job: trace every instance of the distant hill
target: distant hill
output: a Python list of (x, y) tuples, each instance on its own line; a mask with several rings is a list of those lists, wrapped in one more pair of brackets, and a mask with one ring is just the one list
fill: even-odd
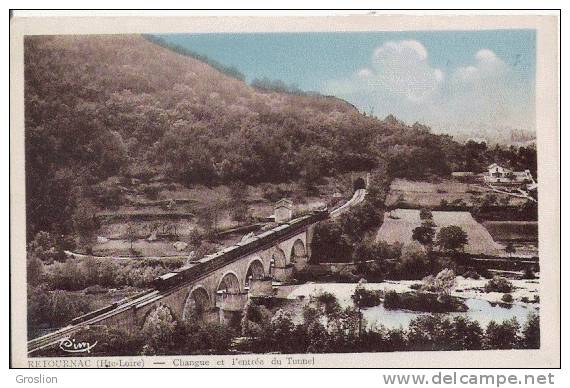
[(59, 228), (68, 223), (79, 198), (90, 196), (88, 188), (112, 176), (133, 177), (147, 179), (159, 173), (174, 181), (189, 185), (202, 182), (211, 185), (239, 180), (251, 184), (269, 181), (303, 180), (309, 185), (320, 177), (355, 170), (368, 170), (384, 164), (392, 174), (415, 178), (433, 174), (446, 174), (460, 161), (462, 153), (450, 136), (432, 134), (428, 128), (419, 124), (407, 126), (391, 116), (383, 120), (365, 116), (345, 101), (332, 97), (273, 91), (248, 85), (240, 79), (238, 69), (226, 69), (220, 64), (208, 64), (187, 53), (180, 53), (136, 35), (91, 35), (87, 36), (26, 36), (25, 41), (25, 84), (26, 164), (29, 232)]

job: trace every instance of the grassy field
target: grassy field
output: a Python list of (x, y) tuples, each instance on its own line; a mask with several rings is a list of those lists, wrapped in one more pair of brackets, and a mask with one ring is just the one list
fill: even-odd
[(534, 221), (486, 221), (482, 223), (496, 241), (503, 241), (534, 242), (538, 242), (538, 222)]
[[(491, 235), (482, 224), (478, 223), (468, 212), (433, 211), (433, 219), (436, 225), (436, 234), (441, 227), (453, 225), (459, 226), (468, 234), (468, 243), (464, 250), (468, 253), (477, 254), (484, 254), (501, 256), (505, 255), (504, 247), (500, 244), (494, 241)], [(377, 234), (377, 240), (392, 243), (398, 242), (405, 245), (413, 242), (412, 235), (414, 228), (421, 225), (421, 221), (419, 215), (419, 210), (407, 209), (396, 209), (385, 214), (383, 223)]]
[(395, 179), (392, 183), (386, 201), (387, 207), (398, 207), (402, 202), (409, 206), (420, 208), (421, 207), (435, 208), (440, 206), (442, 199), (451, 205), (456, 201), (463, 201), (466, 206), (471, 207), (480, 198), (492, 193), (496, 195), (498, 202), (503, 202), (510, 205), (522, 204), (524, 200), (519, 198), (513, 197), (503, 194), (495, 193), (485, 188), (482, 184), (466, 183), (453, 180), (443, 180), (437, 183), (415, 181), (411, 181), (404, 179)]
[(484, 221), (483, 224), (494, 239), (494, 240), (504, 244), (508, 243), (512, 243), (516, 251), (516, 256), (526, 256), (530, 257), (534, 256), (538, 256), (538, 222), (534, 221)]

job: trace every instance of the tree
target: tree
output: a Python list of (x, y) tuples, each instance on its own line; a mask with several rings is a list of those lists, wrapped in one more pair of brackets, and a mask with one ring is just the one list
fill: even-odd
[(409, 324), (408, 329), (408, 338), (410, 350), (433, 350), (445, 350), (453, 333), (453, 329), (452, 322), (449, 318), (442, 315), (431, 314), (427, 315), (420, 315), (412, 320)]
[(465, 245), (468, 243), (468, 237), (464, 230), (460, 227), (455, 225), (450, 225), (452, 226), (442, 227), (437, 235), (437, 240), (436, 244), (441, 248), (439, 249), (455, 251), (459, 249), (463, 250)]
[(132, 253), (133, 249), (133, 244), (138, 238), (138, 229), (137, 227), (134, 223), (130, 222), (127, 224), (127, 228), (125, 233), (125, 237), (130, 243), (130, 250)]
[(205, 230), (207, 234), (211, 234), (217, 231), (219, 220), (221, 217), (222, 212), (226, 209), (227, 205), (224, 201), (214, 198), (205, 206), (196, 211), (198, 225), (199, 225)]
[(231, 215), (235, 221), (242, 222), (246, 220), (248, 212), (247, 202), (246, 201), (248, 193), (247, 186), (243, 182), (237, 181), (229, 185), (230, 191), (230, 199), (232, 207), (231, 210)]
[(273, 341), (273, 346), (275, 346), (282, 351), (287, 353), (296, 351), (295, 344), (293, 340), (295, 337), (294, 333), (295, 325), (290, 314), (283, 309), (279, 309), (270, 320), (271, 333)]
[(415, 228), (413, 230), (412, 236), (413, 240), (417, 241), (425, 247), (428, 252), (430, 252), (433, 245), (433, 241), (435, 236), (435, 229), (432, 223), (424, 222), (422, 225)]
[(371, 291), (367, 290), (362, 284), (358, 284), (353, 295), (351, 297), (352, 300), (357, 309), (359, 322), (358, 327), (358, 333), (360, 337), (362, 330), (362, 321), (363, 319), (362, 308), (371, 307), (376, 306), (380, 304), (380, 297), (379, 292)]
[(518, 347), (520, 340), (518, 333), (520, 326), (515, 317), (511, 318), (513, 319), (503, 321), (501, 324), (497, 324), (494, 320), (489, 323), (485, 332), (485, 338), (484, 345), (486, 349), (514, 349)]
[(341, 227), (337, 222), (331, 221), (326, 222), (320, 222), (316, 224), (312, 244), (312, 253), (311, 260), (315, 263), (331, 261), (348, 261), (352, 256), (352, 247)]
[(461, 316), (457, 316), (453, 318), (453, 332), (449, 342), (450, 342), (450, 350), (480, 350), (483, 345), (483, 330), (477, 321)]
[(43, 264), (41, 260), (34, 254), (30, 252), (27, 255), (27, 270), (26, 268), (27, 283), (30, 285), (35, 285), (40, 283), (42, 279), (44, 271)]
[(540, 349), (540, 321), (538, 313), (530, 313), (528, 318), (523, 328), (522, 333), (522, 347), (526, 349)]
[(96, 215), (97, 209), (90, 201), (83, 199), (78, 199), (75, 210), (72, 216), (72, 220), (75, 232), (79, 235), (83, 243), (86, 244), (92, 238), (93, 234), (100, 226)]
[(160, 305), (149, 314), (143, 326), (142, 331), (147, 340), (147, 352), (151, 354), (158, 354), (165, 353), (172, 344), (173, 337), (177, 324), (169, 308), (163, 305)]
[(448, 296), (456, 285), (456, 277), (454, 271), (449, 269), (444, 269), (435, 276), (429, 276), (423, 279), (423, 283), (422, 289), (438, 293), (439, 295)]
[(422, 208), (420, 211), (420, 220), (424, 221), (427, 220), (433, 220), (433, 216), (432, 212), (428, 209), (426, 208)]
[(516, 251), (516, 249), (513, 243), (511, 242), (510, 242), (506, 245), (505, 249), (505, 252), (509, 254), (509, 256), (512, 256)]

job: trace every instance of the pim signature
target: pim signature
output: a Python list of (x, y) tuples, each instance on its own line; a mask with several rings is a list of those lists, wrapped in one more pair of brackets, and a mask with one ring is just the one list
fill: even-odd
[(85, 352), (89, 353), (94, 348), (98, 341), (92, 344), (85, 342), (78, 342), (74, 339), (69, 338), (65, 338), (60, 341), (59, 347), (62, 350), (69, 353), (81, 353)]

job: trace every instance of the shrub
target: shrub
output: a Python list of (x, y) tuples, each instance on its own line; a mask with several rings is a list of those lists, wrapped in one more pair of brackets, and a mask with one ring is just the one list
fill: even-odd
[(480, 279), (480, 274), (475, 271), (472, 270), (468, 270), (462, 275), (466, 278), (470, 278), (476, 280)]
[(491, 292), (510, 293), (514, 288), (511, 282), (507, 279), (499, 276), (495, 276), (487, 282), (484, 288), (485, 292)]
[(423, 279), (423, 283), (422, 290), (432, 292), (445, 295), (449, 295), (453, 288), (455, 287), (456, 281), (455, 273), (449, 269), (444, 269), (435, 276), (431, 275)]
[(42, 282), (44, 275), (44, 266), (41, 260), (33, 253), (29, 252), (27, 255), (27, 271), (26, 269), (27, 283), (30, 285), (36, 285)]
[(384, 300), (384, 307), (387, 309), (403, 309), (415, 311), (439, 313), (450, 312), (467, 311), (467, 307), (461, 299), (448, 296), (440, 296), (432, 294), (422, 293), (403, 293), (399, 294), (394, 291), (391, 291), (386, 293)]
[(488, 324), (485, 334), (485, 340), (484, 347), (487, 349), (514, 349), (518, 347), (519, 341), (519, 337), (518, 332), (520, 327), (515, 317), (510, 320), (507, 320), (500, 324), (492, 321)]
[(524, 326), (522, 332), (522, 347), (526, 349), (540, 349), (540, 328), (539, 315), (535, 313), (530, 313)]
[(62, 291), (50, 291), (43, 285), (38, 287), (29, 287), (27, 296), (28, 318), (28, 334), (30, 338), (36, 337), (40, 328), (56, 328), (68, 323), (72, 319), (95, 309), (91, 302), (87, 300), (83, 295), (72, 294)]
[(396, 309), (401, 303), (399, 294), (395, 291), (389, 291), (385, 294), (384, 299), (384, 307), (387, 309)]
[(321, 307), (324, 313), (328, 315), (333, 315), (337, 313), (340, 309), (340, 305), (335, 295), (329, 292), (322, 292), (315, 298), (317, 302)]
[(99, 285), (94, 285), (86, 288), (85, 287), (84, 293), (88, 295), (104, 294), (108, 292), (108, 289), (105, 288)]
[(356, 287), (354, 294), (351, 297), (354, 303), (357, 307), (362, 308), (377, 306), (381, 303), (381, 292), (377, 290), (368, 290), (360, 285)]
[(526, 267), (522, 278), (525, 279), (536, 279), (536, 276), (532, 268), (530, 267)]
[(98, 344), (90, 352), (89, 356), (129, 356), (141, 354), (145, 342), (145, 338), (139, 330), (129, 330), (123, 327), (94, 326), (82, 329), (74, 336), (77, 338), (92, 344), (96, 342)]
[(169, 307), (160, 304), (157, 308), (150, 312), (146, 319), (142, 329), (142, 333), (147, 341), (143, 352), (150, 355), (163, 354), (173, 345), (174, 334), (177, 324)]
[(513, 296), (511, 294), (507, 293), (506, 293), (502, 296), (501, 300), (506, 303), (512, 303), (513, 301)]

